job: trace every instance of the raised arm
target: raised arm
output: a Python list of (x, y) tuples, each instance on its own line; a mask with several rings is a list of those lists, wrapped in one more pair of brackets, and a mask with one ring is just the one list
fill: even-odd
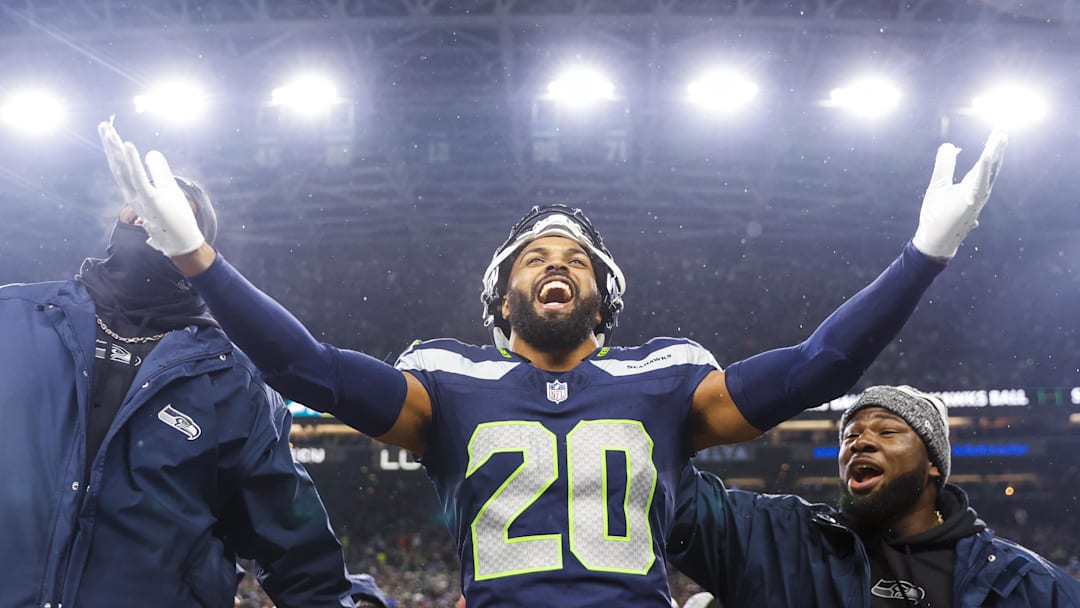
[(1002, 160), (1007, 138), (1003, 131), (993, 131), (975, 167), (958, 183), (952, 183), (958, 149), (950, 143), (939, 147), (932, 177), (922, 205), (919, 224), (914, 237), (901, 254), (876, 280), (838, 308), (805, 341), (795, 346), (769, 351), (732, 364), (726, 371), (710, 373), (695, 392), (692, 413), (697, 420), (694, 442), (696, 449), (753, 438), (784, 420), (840, 396), (852, 387), (889, 342), (895, 338), (922, 298), (924, 292), (957, 251), (962, 240), (978, 224), (977, 217), (987, 201)]
[(169, 257), (198, 290), (222, 328), (262, 371), (268, 383), (283, 395), (318, 410), (328, 412), (354, 428), (370, 436), (421, 453), (431, 412), (429, 396), (421, 383), (412, 376), (367, 355), (319, 342), (291, 313), (244, 278), (205, 241), (185, 196), (176, 183), (165, 157), (154, 150), (146, 155), (147, 175), (135, 145), (122, 141), (110, 122), (103, 122), (98, 127), (111, 172), (150, 236), (147, 243)]

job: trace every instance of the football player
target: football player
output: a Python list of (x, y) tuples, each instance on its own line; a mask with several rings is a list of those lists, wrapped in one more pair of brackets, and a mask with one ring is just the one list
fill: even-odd
[(764, 353), (722, 369), (707, 350), (686, 339), (660, 338), (636, 347), (613, 347), (610, 337), (623, 303), (626, 278), (597, 231), (581, 211), (557, 204), (535, 207), (515, 227), (495, 253), (483, 279), (484, 320), (494, 326), (494, 345), (475, 346), (448, 339), (416, 343), (392, 366), (361, 353), (318, 342), (290, 313), (256, 288), (208, 245), (176, 191), (164, 156), (151, 151), (145, 159), (152, 183), (134, 146), (121, 140), (109, 122), (100, 129), (112, 170), (123, 188), (133, 191), (153, 246), (165, 253), (194, 284), (228, 335), (250, 355), (272, 386), (286, 396), (334, 416), (365, 434), (418, 453), (436, 489), (462, 565), (462, 590), (471, 608), (494, 606), (671, 606), (665, 569), (665, 540), (672, 521), (674, 495), (682, 468), (696, 449), (753, 438), (791, 416), (843, 394), (898, 332), (930, 284), (956, 252), (988, 198), (1005, 146), (1005, 134), (994, 132), (974, 169), (959, 183), (952, 183), (958, 149), (948, 144), (941, 146), (914, 239), (880, 277), (846, 302), (801, 344)]

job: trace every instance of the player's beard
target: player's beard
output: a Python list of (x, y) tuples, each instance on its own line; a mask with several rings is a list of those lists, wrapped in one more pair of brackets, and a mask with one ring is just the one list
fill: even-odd
[(927, 478), (927, 471), (922, 469), (914, 469), (882, 484), (875, 492), (862, 496), (852, 494), (846, 486), (842, 485), (839, 506), (841, 512), (858, 527), (870, 529), (884, 529), (913, 509), (926, 488)]
[(567, 353), (578, 347), (593, 333), (600, 308), (600, 296), (595, 293), (579, 299), (568, 315), (548, 318), (537, 312), (534, 306), (535, 299), (532, 293), (519, 290), (509, 290), (510, 315), (508, 319), (513, 331), (528, 344), (542, 351), (561, 353)]

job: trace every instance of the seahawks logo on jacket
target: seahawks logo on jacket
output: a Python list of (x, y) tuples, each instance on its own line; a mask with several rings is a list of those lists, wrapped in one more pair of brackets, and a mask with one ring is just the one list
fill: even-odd
[[(132, 353), (118, 344), (113, 343), (110, 356), (110, 361), (127, 365), (139, 366), (142, 362), (142, 358)], [(107, 343), (104, 340), (96, 339), (95, 358), (104, 360)]]
[(201, 436), (201, 429), (197, 423), (189, 416), (181, 412), (169, 404), (159, 411), (157, 417), (163, 422), (185, 435), (190, 442)]
[(904, 600), (906, 605), (908, 601), (917, 601), (925, 598), (925, 590), (915, 584), (901, 580), (889, 580), (881, 579), (871, 588), (871, 594), (878, 597), (889, 599)]

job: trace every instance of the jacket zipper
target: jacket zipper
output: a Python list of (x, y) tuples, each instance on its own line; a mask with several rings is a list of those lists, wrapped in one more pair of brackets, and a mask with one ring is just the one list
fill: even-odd
[[(70, 564), (71, 551), (79, 531), (78, 523), (85, 492), (85, 482), (81, 475), (85, 460), (85, 442), (83, 442), (83, 456), (75, 459), (79, 470), (71, 490), (77, 493), (72, 505), (67, 535), (57, 563), (57, 577), (53, 582), (53, 590), (44, 606), (50, 608), (54, 605), (58, 608), (62, 608), (61, 602), (63, 590)], [(73, 349), (78, 367), (82, 367), (85, 386), (83, 393), (87, 402), (90, 398), (91, 382), (89, 378), (92, 368), (82, 357), (83, 351), (79, 349)], [(84, 423), (75, 427), (76, 436), (72, 437), (73, 451), (78, 449), (80, 443), (78, 433), (85, 434), (85, 410), (87, 403), (77, 403), (80, 410), (78, 418)], [(65, 307), (48, 304), (49, 308), (55, 307), (63, 313), (63, 317), (76, 344), (79, 344), (78, 335)], [(92, 357), (90, 363), (94, 362)]]
[[(987, 555), (994, 550), (992, 542), (983, 542), (982, 534), (976, 534), (975, 540), (980, 546), (975, 554), (975, 559), (971, 560), (970, 565), (961, 579), (959, 584), (954, 584), (954, 595), (961, 589), (967, 589), (969, 581), (985, 566)], [(961, 606), (962, 597), (954, 597), (953, 602), (953, 606)]]
[[(80, 532), (79, 519), (84, 498), (86, 494), (86, 486), (81, 484), (75, 490), (77, 494), (73, 507), (73, 512), (70, 525), (70, 533), (67, 537), (58, 565), (58, 576), (55, 583), (53, 596), (56, 601), (55, 608), (62, 608), (61, 600), (66, 579), (70, 566), (71, 550)], [(47, 601), (46, 607), (50, 606)]]
[(833, 517), (816, 513), (815, 518), (819, 524), (839, 530), (851, 537), (853, 544), (855, 553), (859, 556), (862, 567), (862, 584), (858, 586), (860, 596), (862, 600), (858, 605), (863, 606), (870, 606), (871, 600), (869, 593), (871, 576), (868, 555), (864, 544), (859, 536), (852, 530), (846, 526), (836, 521)]

